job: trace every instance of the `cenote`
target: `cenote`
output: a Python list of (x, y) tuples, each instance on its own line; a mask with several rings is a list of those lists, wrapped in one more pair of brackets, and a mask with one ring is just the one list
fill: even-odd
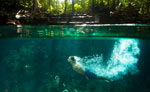
[[(0, 26), (0, 92), (150, 92), (150, 87), (149, 89), (150, 81), (150, 57), (149, 59), (150, 51), (150, 39), (149, 41), (150, 33), (150, 25), (143, 24), (117, 24), (110, 25), (73, 25), (75, 26), (67, 25), (58, 25), (36, 26), (23, 26), (19, 25), (15, 26)], [(74, 57), (72, 60), (79, 64), (82, 70), (83, 68), (84, 74), (82, 74), (76, 70), (72, 66), (70, 62), (70, 56)], [(92, 78), (100, 76), (107, 79)]]

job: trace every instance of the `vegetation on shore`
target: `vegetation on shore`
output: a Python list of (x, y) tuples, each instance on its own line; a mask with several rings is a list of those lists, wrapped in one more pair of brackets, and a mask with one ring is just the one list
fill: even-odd
[[(70, 17), (74, 15), (91, 15), (95, 17), (95, 20), (98, 20), (98, 23), (116, 23), (117, 20), (117, 23), (149, 23), (150, 19), (150, 5), (149, 7), (150, 1), (148, 0), (1, 0), (0, 11), (0, 24), (6, 24), (6, 22), (10, 21), (10, 19), (15, 22), (16, 25), (18, 23), (22, 22), (20, 23), (34, 24), (34, 20), (37, 19), (43, 21), (45, 21), (40, 19), (46, 17), (47, 21), (50, 17), (51, 18), (54, 16), (61, 16), (61, 18), (68, 16)], [(53, 22), (55, 23), (56, 21), (55, 20), (51, 20), (51, 24)], [(26, 19), (20, 19), (24, 17)], [(31, 22), (26, 22), (29, 21)]]

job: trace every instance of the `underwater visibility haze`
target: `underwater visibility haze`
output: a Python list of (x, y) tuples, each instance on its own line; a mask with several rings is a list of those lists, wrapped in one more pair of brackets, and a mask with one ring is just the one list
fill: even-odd
[[(150, 92), (150, 87), (149, 89), (150, 81), (150, 73), (149, 68), (150, 70), (149, 64), (150, 65), (149, 59), (150, 49), (150, 40), (148, 39), (131, 38), (119, 37), (93, 37), (93, 39), (89, 33), (90, 37), (83, 37), (83, 34), (79, 34), (76, 38), (73, 34), (73, 37), (54, 37), (56, 36), (50, 37), (46, 37), (32, 38), (32, 36), (38, 35), (33, 32), (27, 30), (31, 37), (24, 38), (24, 34), (19, 34), (19, 38), (16, 36), (8, 38), (6, 34), (1, 34), (0, 45), (0, 92)], [(101, 76), (107, 78), (111, 80), (110, 83), (104, 80), (96, 79), (86, 79), (84, 76), (73, 70), (72, 65), (68, 61), (69, 56), (74, 56), (76, 62), (80, 64), (83, 69), (88, 69), (89, 71), (97, 76)], [(47, 31), (43, 32), (48, 35)], [(41, 34), (40, 32), (40, 36), (44, 36)]]

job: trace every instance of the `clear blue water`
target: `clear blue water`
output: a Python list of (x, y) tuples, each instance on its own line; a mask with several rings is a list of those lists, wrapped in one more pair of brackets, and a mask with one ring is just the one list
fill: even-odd
[[(149, 59), (150, 51), (149, 47), (150, 47), (150, 39), (126, 38), (117, 38), (113, 37), (109, 38), (110, 37), (104, 38), (87, 38), (89, 37), (81, 38), (58, 38), (60, 37), (54, 38), (39, 38), (21, 39), (8, 38), (0, 39), (0, 92), (150, 92), (150, 87), (149, 89), (150, 81), (150, 66), (149, 68), (150, 63)], [(71, 65), (68, 61), (68, 56), (77, 56), (76, 61), (82, 64), (83, 68), (87, 68), (97, 75), (99, 75), (111, 79), (111, 83), (104, 80), (94, 79), (90, 79), (88, 80), (82, 75), (73, 70)]]

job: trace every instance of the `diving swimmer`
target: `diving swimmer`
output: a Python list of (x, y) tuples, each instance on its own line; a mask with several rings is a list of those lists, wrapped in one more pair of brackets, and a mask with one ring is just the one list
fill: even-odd
[(101, 76), (98, 76), (92, 72), (88, 69), (84, 69), (81, 64), (77, 61), (76, 61), (75, 57), (77, 56), (69, 56), (68, 61), (68, 63), (69, 61), (72, 66), (73, 70), (79, 73), (80, 74), (85, 76), (87, 80), (88, 79), (99, 79), (103, 80), (110, 81), (110, 80)]

